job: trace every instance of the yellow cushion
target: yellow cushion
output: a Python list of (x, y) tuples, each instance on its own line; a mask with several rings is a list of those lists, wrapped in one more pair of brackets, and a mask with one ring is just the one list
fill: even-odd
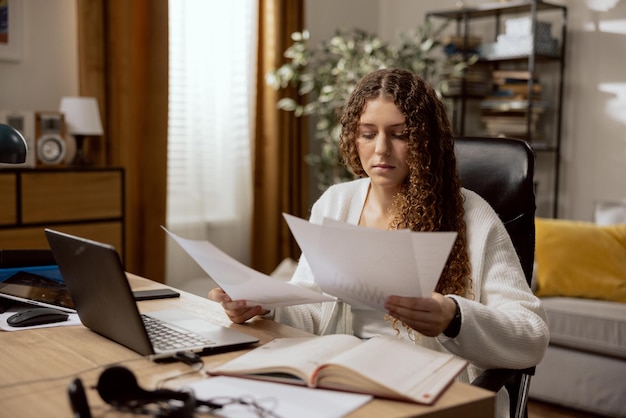
[(626, 224), (601, 226), (588, 222), (554, 219), (536, 218), (536, 247), (535, 256), (538, 287), (536, 292), (537, 296), (563, 296), (626, 302)]

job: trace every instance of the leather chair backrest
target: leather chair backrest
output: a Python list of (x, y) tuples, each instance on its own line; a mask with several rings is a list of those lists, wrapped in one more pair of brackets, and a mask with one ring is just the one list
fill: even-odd
[(532, 278), (535, 244), (535, 192), (533, 179), (535, 158), (533, 150), (527, 142), (519, 139), (486, 137), (457, 137), (455, 141), (455, 149), (460, 176), (463, 187), (476, 192), (490, 204), (504, 223), (519, 257), (527, 280), (530, 286)]

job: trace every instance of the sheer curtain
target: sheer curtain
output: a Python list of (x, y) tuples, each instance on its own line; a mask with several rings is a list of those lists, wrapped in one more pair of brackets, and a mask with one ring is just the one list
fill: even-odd
[[(200, 0), (169, 0), (169, 78), (168, 165), (167, 228), (187, 238), (210, 241), (243, 263), (249, 264), (250, 223), (252, 203), (252, 188), (251, 148), (253, 131), (256, 64), (257, 0), (231, 0), (223, 2)], [(167, 244), (166, 283), (185, 289), (185, 283), (207, 275), (169, 238)], [(203, 287), (198, 293), (203, 294), (212, 284), (202, 279)]]

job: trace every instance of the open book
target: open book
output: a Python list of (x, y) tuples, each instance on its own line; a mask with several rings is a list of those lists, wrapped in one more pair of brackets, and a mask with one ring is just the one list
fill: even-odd
[(430, 350), (403, 340), (382, 336), (363, 341), (357, 337), (344, 334), (298, 338), (278, 338), (208, 371), (212, 375), (226, 375), (244, 377), (330, 389), (369, 394), (383, 398), (408, 401), (424, 404), (432, 404), (467, 365), (467, 361), (450, 354)]

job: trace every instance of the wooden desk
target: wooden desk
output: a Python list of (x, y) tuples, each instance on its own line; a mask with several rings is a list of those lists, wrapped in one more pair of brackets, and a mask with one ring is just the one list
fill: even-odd
[[(82, 326), (68, 326), (10, 332), (0, 331), (0, 417), (24, 418), (39, 417), (59, 417), (66, 418), (72, 416), (67, 394), (67, 386), (77, 376), (82, 377), (93, 417), (119, 416), (101, 400), (97, 390), (90, 388), (95, 385), (102, 370), (112, 364), (120, 362), (134, 372), (141, 386), (147, 389), (154, 389), (160, 380), (189, 371), (189, 367), (181, 363), (154, 363), (126, 348), (100, 336)], [(427, 417), (434, 418), (471, 417), (482, 418), (493, 416), (495, 394), (472, 386), (455, 382), (432, 407), (408, 403), (376, 399), (349, 415), (349, 417)], [(258, 319), (242, 325), (232, 324), (225, 315), (219, 305), (206, 299), (181, 291), (181, 298), (138, 302), (141, 312), (175, 308), (187, 310), (203, 316), (218, 324), (228, 326), (255, 336), (260, 340), (259, 344), (265, 343), (276, 337), (293, 337), (311, 335), (300, 330), (268, 320)], [(205, 368), (209, 368), (242, 354), (243, 350), (204, 356)], [(132, 289), (161, 287), (161, 284), (129, 274)], [(203, 378), (203, 374), (197, 373), (169, 381), (167, 387), (178, 388), (187, 382)]]

